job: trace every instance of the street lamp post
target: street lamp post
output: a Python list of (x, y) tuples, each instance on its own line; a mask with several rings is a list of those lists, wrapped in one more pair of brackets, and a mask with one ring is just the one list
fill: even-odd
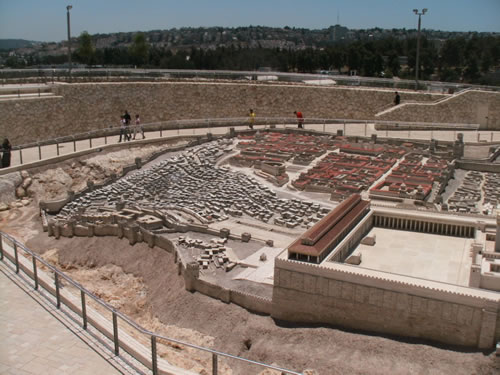
[(416, 63), (416, 73), (415, 77), (416, 83), (416, 90), (418, 90), (419, 69), (420, 40), (421, 20), (421, 16), (425, 14), (428, 10), (429, 9), (425, 8), (420, 12), (419, 13), (418, 9), (413, 9), (413, 11), (417, 16), (418, 14), (418, 21), (417, 42)]
[(66, 7), (67, 11), (67, 24), (68, 44), (68, 57), (69, 71), (69, 75), (71, 81), (71, 71), (72, 67), (71, 56), (71, 41), (70, 22), (70, 10), (72, 9), (72, 5), (69, 5)]

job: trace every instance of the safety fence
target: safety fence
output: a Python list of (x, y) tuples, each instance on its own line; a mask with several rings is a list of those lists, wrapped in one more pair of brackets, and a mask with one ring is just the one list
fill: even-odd
[[(33, 281), (33, 288), (38, 291), (42, 289), (49, 293), (40, 293), (59, 309), (64, 306), (79, 317), (82, 328), (87, 331), (91, 326), (113, 344), (111, 346), (115, 355), (119, 355), (122, 350), (151, 371), (153, 375), (171, 373), (176, 373), (176, 368), (158, 356), (157, 345), (161, 343), (172, 346), (178, 345), (206, 353), (211, 356), (211, 368), (214, 375), (219, 374), (219, 357), (236, 361), (250, 368), (254, 366), (261, 370), (265, 368), (279, 371), (283, 374), (299, 375), (302, 373), (251, 360), (168, 337), (156, 334), (145, 329), (129, 318), (96, 296), (91, 292), (51, 265), (38, 255), (6, 233), (0, 231), (0, 260), (6, 264), (10, 263), (15, 269), (16, 274), (22, 273), (27, 276)], [(132, 336), (128, 335), (118, 324), (125, 325), (136, 334), (146, 336), (150, 344), (149, 348), (137, 344)], [(111, 322), (103, 320), (103, 316), (89, 313), (90, 308), (87, 298), (91, 299), (106, 312), (111, 314)], [(73, 296), (74, 298), (62, 293), (63, 281), (77, 290), (80, 298)], [(53, 273), (53, 285), (47, 277), (42, 277), (42, 271), (44, 275), (48, 272)], [(247, 369), (244, 373), (258, 373)], [(193, 374), (186, 369), (185, 374)], [(183, 369), (177, 369), (180, 373)]]

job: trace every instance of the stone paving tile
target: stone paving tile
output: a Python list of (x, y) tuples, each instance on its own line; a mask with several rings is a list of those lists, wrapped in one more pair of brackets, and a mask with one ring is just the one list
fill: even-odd
[(2, 267), (0, 270), (0, 375), (67, 374), (84, 375), (107, 374), (122, 374), (118, 370), (83, 342), (62, 323), (50, 314), (39, 303), (7, 277)]

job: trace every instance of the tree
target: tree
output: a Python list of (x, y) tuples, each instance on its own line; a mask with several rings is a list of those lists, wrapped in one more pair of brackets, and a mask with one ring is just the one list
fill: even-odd
[(135, 35), (131, 46), (129, 51), (134, 64), (140, 66), (144, 65), (148, 62), (149, 48), (149, 44), (146, 39), (144, 33), (140, 32)]
[(84, 64), (91, 65), (94, 61), (95, 53), (95, 49), (92, 43), (92, 39), (87, 31), (83, 31), (80, 35), (79, 40), (79, 46), (77, 52), (79, 58)]

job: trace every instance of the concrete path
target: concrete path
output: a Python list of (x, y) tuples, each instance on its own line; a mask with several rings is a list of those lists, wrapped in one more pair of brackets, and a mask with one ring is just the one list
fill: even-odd
[[(427, 130), (419, 131), (395, 131), (391, 130), (387, 131), (379, 131), (375, 130), (374, 125), (369, 123), (361, 123), (357, 124), (336, 124), (305, 124), (306, 130), (312, 130), (336, 134), (337, 130), (343, 130), (345, 135), (352, 136), (365, 136), (370, 137), (373, 133), (382, 138), (405, 138), (415, 140), (423, 140), (428, 141), (432, 138), (445, 141), (451, 141), (455, 140), (458, 132), (464, 133), (464, 142), (489, 142), (493, 141), (500, 142), (500, 131), (431, 131)], [(20, 152), (19, 150), (13, 150), (11, 158), (11, 166), (16, 166), (55, 157), (59, 155), (65, 155), (80, 151), (98, 148), (108, 144), (118, 144), (119, 136), (115, 136), (96, 138), (89, 140), (82, 140), (74, 142), (70, 142), (24, 149)], [(229, 127), (210, 128), (164, 130), (163, 132), (156, 131), (146, 132), (146, 141), (151, 139), (166, 138), (177, 136), (200, 135), (204, 135), (210, 132), (215, 135), (225, 134), (229, 131)], [(277, 129), (290, 128), (296, 128), (296, 124), (278, 124)], [(263, 129), (267, 127), (262, 125), (254, 125), (255, 130)], [(132, 142), (141, 142), (142, 137), (138, 134), (138, 140)], [(247, 127), (241, 126), (236, 130), (245, 130)], [(122, 146), (131, 142), (123, 142)], [(488, 147), (482, 146), (487, 152)]]
[(24, 287), (13, 272), (0, 261), (0, 375), (64, 374), (83, 375), (108, 374), (135, 374), (129, 370), (121, 368), (119, 364), (110, 364), (114, 361), (110, 354), (100, 350), (98, 346), (87, 343), (81, 329), (77, 329), (62, 318), (56, 308), (45, 301), (34, 290)]

